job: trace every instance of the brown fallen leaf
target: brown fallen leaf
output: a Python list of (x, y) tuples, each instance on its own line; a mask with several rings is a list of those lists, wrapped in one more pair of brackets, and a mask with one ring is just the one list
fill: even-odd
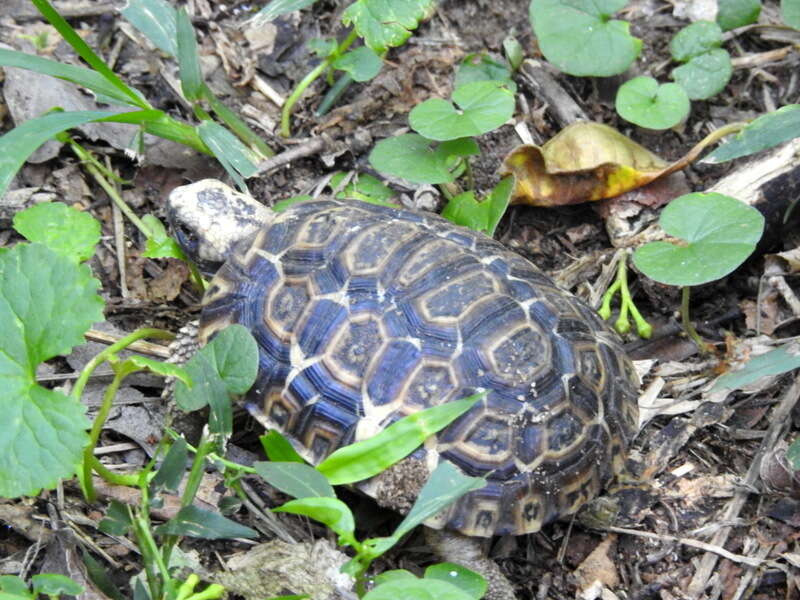
[(594, 582), (598, 581), (608, 588), (615, 588), (619, 583), (619, 577), (611, 554), (615, 552), (617, 536), (612, 534), (607, 537), (595, 548), (577, 568), (575, 573), (579, 590), (583, 591), (590, 587)]
[(566, 205), (615, 197), (623, 193), (640, 187), (681, 169), (694, 160), (706, 146), (731, 132), (731, 125), (713, 132), (677, 161), (670, 163), (611, 127), (596, 122), (577, 122), (565, 128), (542, 146), (520, 145), (507, 155), (500, 170), (502, 176), (512, 174), (515, 178), (515, 188), (512, 194), (512, 202), (544, 207)]

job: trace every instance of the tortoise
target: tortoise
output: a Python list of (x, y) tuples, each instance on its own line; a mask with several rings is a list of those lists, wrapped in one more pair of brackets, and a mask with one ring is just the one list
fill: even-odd
[(533, 264), (487, 236), (455, 225), (439, 216), (362, 202), (324, 198), (298, 202), (277, 213), (212, 179), (174, 189), (169, 198), (168, 215), (181, 245), (209, 271), (219, 267), (203, 298), (199, 335), (201, 345), (227, 324), (238, 323), (250, 328), (259, 346), (259, 375), (247, 398), (258, 407), (260, 421), (285, 433), (302, 456), (315, 465), (339, 447), (369, 437), (406, 414), (486, 390), (484, 398), (396, 467), (357, 486), (384, 505), (403, 511), (413, 502), (413, 494), (439, 461), (449, 461), (469, 475), (486, 477), (488, 484), (453, 503), (431, 525), (478, 537), (535, 532), (549, 522), (575, 513), (621, 470), (627, 449), (637, 430), (637, 377), (614, 332), (582, 300), (559, 288)]

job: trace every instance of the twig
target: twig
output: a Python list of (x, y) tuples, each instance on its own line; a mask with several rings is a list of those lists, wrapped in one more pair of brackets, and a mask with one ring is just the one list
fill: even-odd
[[(725, 522), (730, 522), (737, 518), (746, 501), (749, 494), (748, 488), (756, 487), (759, 477), (760, 466), (763, 456), (774, 447), (780, 437), (784, 435), (790, 424), (789, 416), (800, 395), (800, 378), (796, 378), (778, 405), (772, 412), (769, 419), (770, 425), (748, 470), (741, 489), (735, 492), (733, 499), (729, 502), (720, 519)], [(690, 599), (697, 600), (703, 593), (709, 580), (717, 565), (718, 557), (716, 553), (708, 553), (703, 558), (700, 565), (688, 587), (687, 594)], [(712, 538), (711, 544), (716, 547), (723, 547), (731, 532), (731, 527), (723, 527)]]
[(323, 135), (311, 139), (292, 148), (263, 161), (257, 167), (257, 174), (264, 174), (277, 168), (290, 163), (296, 159), (313, 155), (322, 151), (330, 144), (330, 137)]
[(120, 293), (122, 298), (128, 298), (130, 294), (127, 287), (126, 260), (126, 252), (124, 234), (124, 224), (122, 212), (117, 204), (112, 202), (111, 204), (112, 208), (115, 246), (119, 273), (119, 279)]
[[(168, 358), (172, 355), (167, 346), (139, 340), (126, 347), (126, 350), (140, 352), (161, 358)], [(122, 336), (111, 334), (97, 330), (91, 329), (85, 333), (85, 337), (93, 341), (108, 344), (112, 344), (122, 339)]]
[(606, 531), (637, 536), (650, 539), (673, 542), (676, 542), (686, 546), (697, 548), (723, 557), (735, 562), (753, 567), (758, 567), (770, 562), (730, 552), (721, 546), (693, 539), (676, 536), (668, 534), (662, 534), (619, 527), (609, 526), (602, 529)]

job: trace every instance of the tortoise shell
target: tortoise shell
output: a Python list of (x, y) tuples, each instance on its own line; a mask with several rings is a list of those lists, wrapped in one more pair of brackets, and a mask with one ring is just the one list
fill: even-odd
[(421, 409), (488, 389), (485, 398), (420, 448), (409, 460), (417, 467), (395, 470), (393, 483), (380, 475), (357, 486), (391, 507), (403, 509), (398, 492), (420, 487), (402, 479), (424, 479), (442, 459), (452, 462), (466, 474), (486, 477), (488, 486), (468, 494), (444, 511), (433, 525), (477, 536), (530, 533), (553, 520), (571, 514), (600, 491), (620, 468), (637, 424), (637, 378), (615, 335), (586, 304), (556, 286), (531, 263), (486, 236), (454, 225), (440, 217), (369, 204), (325, 199), (297, 203), (278, 215), (251, 239), (241, 244), (218, 272), (204, 297), (201, 321), (200, 343), (231, 322), (250, 328), (260, 348), (259, 376), (248, 398), (260, 408), (262, 421), (286, 434), (304, 457), (315, 465), (339, 447), (372, 436), (392, 422)]

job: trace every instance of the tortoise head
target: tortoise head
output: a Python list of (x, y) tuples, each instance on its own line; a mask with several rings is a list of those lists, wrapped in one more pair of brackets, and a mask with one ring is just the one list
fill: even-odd
[(179, 244), (186, 254), (206, 273), (214, 273), (232, 252), (238, 243), (249, 239), (273, 218), (273, 212), (249, 196), (240, 193), (217, 180), (205, 179), (192, 184), (178, 187), (171, 192), (167, 201), (167, 217), (171, 228)]

